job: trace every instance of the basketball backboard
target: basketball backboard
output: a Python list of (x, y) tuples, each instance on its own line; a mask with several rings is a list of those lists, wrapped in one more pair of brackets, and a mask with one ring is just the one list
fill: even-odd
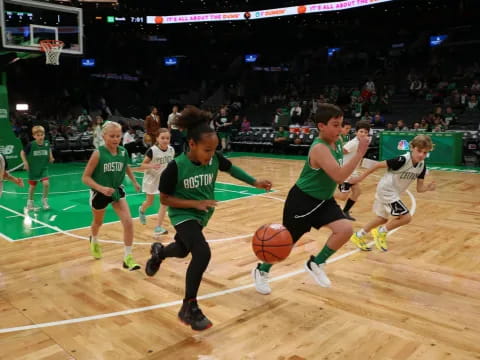
[(40, 40), (59, 40), (64, 42), (62, 53), (77, 55), (83, 55), (83, 14), (81, 8), (67, 6), (44, 2), (25, 0), (0, 0), (0, 21), (2, 41), (2, 48), (23, 51), (42, 51), (39, 44)]

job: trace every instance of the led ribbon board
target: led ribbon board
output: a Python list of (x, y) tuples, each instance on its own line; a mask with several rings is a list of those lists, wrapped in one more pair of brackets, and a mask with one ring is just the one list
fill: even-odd
[(213, 13), (203, 14), (191, 14), (163, 16), (147, 16), (147, 24), (175, 24), (184, 23), (207, 22), (229, 21), (250, 20), (258, 20), (286, 16), (292, 16), (302, 14), (308, 14), (332, 11), (340, 11), (359, 7), (376, 5), (382, 3), (394, 1), (395, 0), (347, 0), (343, 1), (294, 6), (274, 9), (258, 10), (243, 12)]

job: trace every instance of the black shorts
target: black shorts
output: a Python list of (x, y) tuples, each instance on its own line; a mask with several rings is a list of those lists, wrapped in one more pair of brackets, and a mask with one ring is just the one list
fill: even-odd
[[(97, 210), (101, 210), (105, 209), (108, 205), (114, 201), (112, 197), (111, 196), (107, 196), (95, 190), (91, 189), (90, 192), (90, 205), (93, 209)], [(118, 189), (120, 195), (120, 199), (124, 198), (126, 194), (124, 189), (122, 185)]]
[(320, 200), (312, 197), (305, 193), (295, 185), (294, 185), (289, 192), (285, 203), (283, 215), (283, 224), (289, 231), (292, 236), (294, 242), (298, 241), (302, 235), (310, 231), (312, 227), (318, 229), (325, 225), (340, 219), (345, 219), (344, 213), (333, 198), (326, 200)]

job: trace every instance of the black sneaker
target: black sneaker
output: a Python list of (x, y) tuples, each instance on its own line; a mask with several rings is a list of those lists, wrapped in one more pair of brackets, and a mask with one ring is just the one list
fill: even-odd
[(345, 218), (352, 221), (356, 221), (356, 219), (351, 216), (350, 215), (348, 211), (344, 211), (343, 213), (344, 213)]
[(197, 301), (194, 298), (189, 300), (184, 300), (181, 308), (178, 314), (179, 319), (186, 325), (190, 325), (192, 329), (198, 331), (205, 330), (211, 327), (212, 323), (202, 312), (198, 305)]
[(149, 276), (154, 276), (159, 269), (162, 261), (164, 260), (163, 251), (164, 246), (160, 243), (156, 242), (151, 245), (151, 251), (150, 249), (151, 257), (148, 261), (147, 261), (145, 269), (146, 274)]

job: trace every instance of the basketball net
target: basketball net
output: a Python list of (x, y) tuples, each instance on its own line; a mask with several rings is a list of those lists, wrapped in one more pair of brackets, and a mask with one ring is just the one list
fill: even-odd
[(64, 42), (59, 40), (42, 40), (41, 39), (40, 44), (41, 49), (45, 52), (46, 58), (46, 64), (53, 65), (59, 65), (59, 58), (64, 45)]

